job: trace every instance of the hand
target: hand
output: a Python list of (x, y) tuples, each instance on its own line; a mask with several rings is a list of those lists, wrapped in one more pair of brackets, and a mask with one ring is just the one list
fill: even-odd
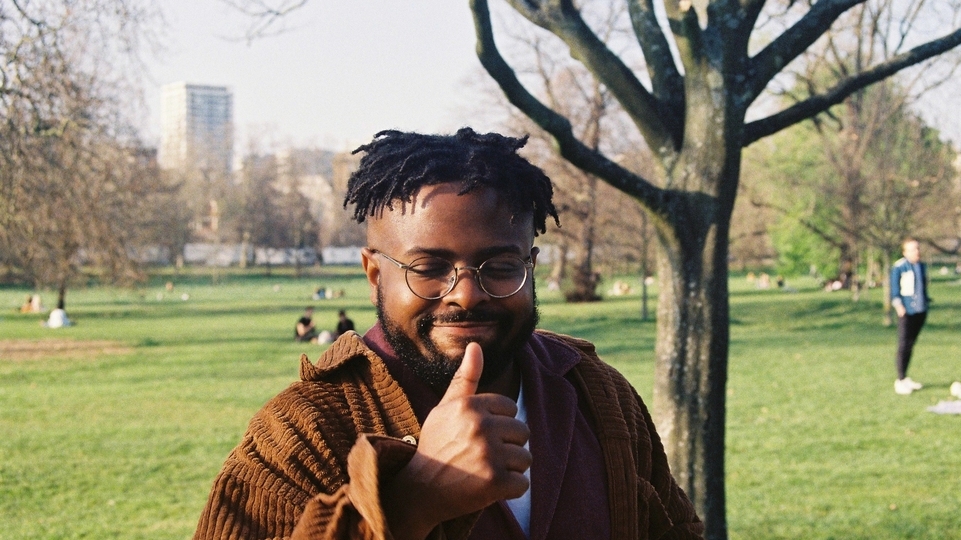
[(896, 313), (899, 318), (904, 317), (906, 314), (906, 308), (901, 304), (895, 304), (894, 306)]
[(523, 473), (530, 467), (532, 456), (524, 446), (530, 436), (528, 426), (514, 418), (518, 408), (512, 399), (498, 394), (476, 394), (483, 367), (483, 352), (477, 343), (467, 345), (463, 361), (441, 401), (426, 418), (417, 451), (412, 459), (385, 490), (384, 504), (391, 530), (396, 538), (423, 538), (438, 524), (446, 520), (478, 511), (499, 500), (519, 497), (529, 488), (529, 482)]

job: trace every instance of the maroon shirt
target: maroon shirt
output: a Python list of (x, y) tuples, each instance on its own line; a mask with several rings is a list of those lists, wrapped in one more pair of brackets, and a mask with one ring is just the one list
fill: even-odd
[[(566, 376), (579, 361), (579, 354), (571, 347), (535, 333), (521, 351), (519, 359), (528, 424), (531, 431), (530, 450), (533, 456), (531, 471), (531, 495), (530, 540), (576, 539), (610, 539), (610, 517), (606, 471), (601, 449), (590, 418), (585, 412), (577, 391)], [(390, 373), (404, 390), (420, 423), (424, 422), (428, 413), (438, 404), (440, 397), (399, 359), (386, 341), (379, 323), (364, 335), (364, 342), (384, 360)], [(485, 508), (471, 533), (470, 539), (525, 540), (523, 532), (506, 504), (502, 502)]]

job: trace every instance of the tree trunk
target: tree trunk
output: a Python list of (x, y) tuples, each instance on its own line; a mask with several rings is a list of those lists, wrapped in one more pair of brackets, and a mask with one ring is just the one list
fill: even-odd
[(647, 270), (646, 262), (643, 262), (641, 270), (641, 321), (647, 321), (649, 317), (648, 299)]
[(664, 249), (658, 258), (659, 294), (657, 313), (657, 334), (653, 409), (655, 422), (666, 451), (674, 477), (690, 498), (706, 527), (708, 538), (726, 538), (724, 474), (725, 420), (725, 391), (727, 375), (729, 332), (727, 269), (727, 226), (726, 221), (714, 224), (706, 231), (680, 231), (685, 237), (668, 238), (658, 234)]
[(597, 178), (592, 175), (586, 175), (587, 200), (586, 205), (589, 210), (585, 214), (583, 221), (578, 254), (578, 259), (573, 278), (573, 289), (565, 295), (568, 302), (589, 302), (601, 300), (596, 291), (599, 281), (599, 276), (595, 271), (593, 265), (593, 252), (595, 237)]
[(727, 540), (724, 448), (729, 335), (728, 247), (730, 225), (740, 172), (742, 131), (730, 124), (741, 124), (743, 117), (732, 103), (725, 116), (718, 117), (711, 98), (724, 90), (705, 86), (689, 96), (689, 112), (682, 160), (670, 169), (662, 212), (652, 217), (661, 249), (657, 259), (659, 287), (653, 409), (655, 424), (663, 442), (674, 477), (687, 494), (705, 525), (705, 538), (712, 540)]
[(548, 284), (549, 288), (553, 286), (559, 289), (563, 280), (566, 276), (566, 272), (568, 248), (567, 241), (562, 239), (559, 243), (555, 244), (554, 258), (550, 275), (548, 278)]
[(641, 321), (647, 321), (649, 317), (648, 298), (648, 287), (647, 280), (649, 272), (648, 259), (649, 252), (650, 234), (648, 226), (648, 217), (646, 211), (641, 214), (642, 226), (641, 245), (640, 249), (641, 255), (640, 259), (641, 261), (640, 271), (641, 277)]
[(58, 291), (57, 308), (60, 309), (65, 309), (65, 299), (67, 288), (66, 282), (62, 280), (58, 287)]
[(891, 298), (891, 266), (892, 264), (890, 251), (887, 249), (882, 249), (882, 286), (883, 316), (883, 322), (884, 326), (890, 326), (893, 324)]

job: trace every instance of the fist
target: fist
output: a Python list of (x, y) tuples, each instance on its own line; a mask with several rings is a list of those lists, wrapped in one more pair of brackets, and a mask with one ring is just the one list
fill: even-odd
[(466, 348), (464, 359), (442, 399), (425, 420), (415, 455), (395, 481), (405, 485), (405, 504), (418, 506), (407, 509), (420, 516), (416, 522), (430, 524), (429, 531), (440, 522), (480, 510), (499, 500), (517, 498), (527, 491), (530, 483), (523, 473), (531, 466), (531, 453), (524, 447), (530, 435), (527, 425), (515, 418), (517, 407), (514, 401), (500, 394), (476, 394), (483, 369), (483, 353), (479, 344), (471, 343)]

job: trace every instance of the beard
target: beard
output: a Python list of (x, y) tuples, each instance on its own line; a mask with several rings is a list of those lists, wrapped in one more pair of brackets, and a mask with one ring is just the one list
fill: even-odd
[(532, 335), (539, 321), (539, 314), (534, 293), (531, 309), (519, 323), (515, 337), (508, 338), (518, 316), (511, 312), (504, 312), (488, 309), (461, 310), (442, 315), (423, 314), (416, 322), (417, 339), (423, 351), (411, 336), (407, 335), (399, 324), (388, 316), (384, 306), (382, 289), (378, 284), (377, 293), (377, 314), (387, 341), (401, 360), (413, 371), (416, 376), (425, 382), (438, 394), (444, 394), (463, 359), (444, 354), (429, 335), (434, 323), (481, 322), (496, 322), (498, 337), (493, 344), (482, 346), (484, 358), (484, 367), (479, 383), (482, 387), (497, 379), (510, 367), (520, 351)]

